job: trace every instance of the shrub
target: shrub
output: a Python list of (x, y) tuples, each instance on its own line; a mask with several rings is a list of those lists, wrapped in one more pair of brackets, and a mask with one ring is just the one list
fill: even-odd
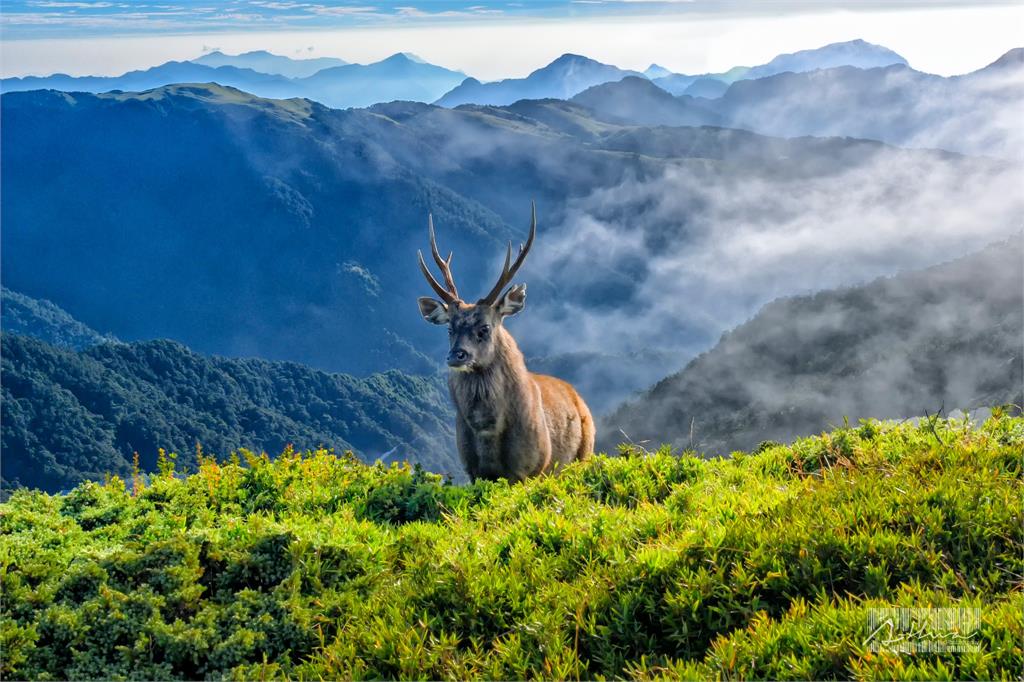
[[(1014, 678), (1024, 667), (1021, 619), (1024, 536), (1020, 502), (1024, 419), (999, 412), (979, 427), (962, 420), (926, 420), (917, 425), (873, 422), (784, 445), (766, 441), (754, 452), (722, 461), (627, 449), (621, 458), (596, 457), (553, 476), (511, 485), (501, 482), (458, 486), (408, 465), (369, 465), (322, 450), (222, 462), (202, 458), (198, 472), (182, 479), (170, 471), (127, 489), (122, 481), (83, 484), (64, 497), (19, 490), (0, 509), (0, 549), (2, 677), (15, 678), (479, 678)], [(865, 639), (868, 610), (894, 606), (965, 607), (981, 612), (971, 652), (905, 654), (871, 651)]]

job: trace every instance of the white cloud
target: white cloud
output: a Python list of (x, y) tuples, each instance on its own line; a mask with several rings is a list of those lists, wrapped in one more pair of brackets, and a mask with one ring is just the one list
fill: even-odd
[(362, 15), (376, 12), (377, 8), (373, 6), (326, 6), (320, 5), (308, 6), (307, 4), (308, 11), (318, 15), (329, 16), (341, 16)]
[(53, 0), (35, 0), (26, 4), (36, 7), (53, 8), (93, 9), (109, 8), (114, 6), (114, 3), (108, 2), (76, 2)]
[[(837, 172), (801, 173), (799, 161), (772, 171), (753, 173), (728, 164), (722, 170), (698, 160), (671, 164), (655, 178), (632, 178), (569, 202), (563, 224), (535, 252), (531, 269), (550, 273), (560, 292), (557, 302), (535, 297), (531, 322), (520, 331), (522, 345), (536, 355), (587, 350), (618, 354), (648, 348), (695, 350), (705, 348), (724, 331), (742, 323), (773, 298), (863, 282), (879, 276), (949, 260), (1022, 229), (1024, 173), (1020, 167), (984, 161), (944, 159), (939, 155), (885, 149), (861, 161), (847, 160)], [(571, 320), (573, 334), (561, 332)]]

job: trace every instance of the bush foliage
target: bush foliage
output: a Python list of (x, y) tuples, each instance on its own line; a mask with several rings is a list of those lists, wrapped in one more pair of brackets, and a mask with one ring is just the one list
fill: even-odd
[[(83, 484), (65, 497), (21, 490), (0, 507), (3, 678), (293, 678), (705, 678), (1012, 679), (1023, 669), (1021, 496), (1024, 419), (996, 412), (983, 424), (930, 418), (915, 425), (871, 422), (717, 461), (623, 447), (620, 458), (598, 456), (559, 475), (510, 486), (503, 482), (455, 486), (417, 468), (366, 464), (327, 452), (286, 452), (274, 460), (245, 453), (230, 462), (202, 459), (197, 474), (176, 476), (170, 456), (161, 459), (159, 476)], [(970, 635), (976, 652), (911, 654), (872, 652), (865, 640), (868, 609), (887, 606), (980, 608), (981, 623)]]

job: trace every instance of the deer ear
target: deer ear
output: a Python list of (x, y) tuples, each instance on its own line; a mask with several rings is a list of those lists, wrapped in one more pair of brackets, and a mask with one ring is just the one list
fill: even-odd
[(526, 289), (526, 284), (519, 284), (512, 287), (499, 299), (495, 306), (499, 314), (504, 317), (513, 315), (521, 311), (525, 307)]
[(429, 297), (419, 297), (418, 302), (420, 311), (425, 320), (431, 323), (440, 325), (448, 323), (450, 318), (446, 306), (442, 302)]

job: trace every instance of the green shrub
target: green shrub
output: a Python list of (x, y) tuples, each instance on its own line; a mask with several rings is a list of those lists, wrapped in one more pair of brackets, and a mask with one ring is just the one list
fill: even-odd
[[(21, 490), (0, 507), (0, 641), (4, 679), (379, 678), (596, 678), (913, 679), (1016, 678), (1024, 667), (1022, 485), (1023, 419), (997, 411), (982, 426), (954, 420), (926, 420), (917, 425), (868, 422), (786, 445), (766, 441), (753, 453), (713, 461), (625, 447), (620, 458), (599, 457), (569, 467), (557, 477), (457, 486), (412, 466), (365, 465), (344, 454), (287, 451), (275, 460), (247, 454), (224, 464), (203, 458), (197, 473), (181, 479), (168, 467), (145, 486), (85, 483), (63, 497)], [(974, 651), (906, 654), (869, 649), (866, 629), (869, 609), (895, 606), (978, 608), (981, 624), (970, 635)]]

